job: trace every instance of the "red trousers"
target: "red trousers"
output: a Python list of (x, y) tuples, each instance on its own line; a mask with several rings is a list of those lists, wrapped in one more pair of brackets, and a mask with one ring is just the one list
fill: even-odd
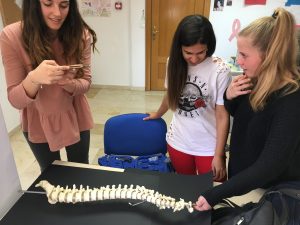
[(173, 148), (169, 145), (167, 145), (167, 149), (172, 163), (172, 165), (177, 173), (182, 174), (192, 175), (208, 173), (208, 172), (212, 171), (212, 164), (213, 156), (195, 156), (183, 153)]

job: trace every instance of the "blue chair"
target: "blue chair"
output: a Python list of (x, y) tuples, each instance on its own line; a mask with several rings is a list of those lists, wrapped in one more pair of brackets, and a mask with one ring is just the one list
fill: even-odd
[(137, 113), (133, 113), (129, 114), (125, 114), (119, 115), (112, 117), (106, 121), (104, 128), (104, 153), (107, 154), (128, 155), (139, 156), (149, 155), (161, 153), (166, 154), (166, 143), (165, 136), (166, 138), (167, 127), (165, 121), (162, 119), (144, 121), (143, 118), (147, 117), (147, 114)]
[[(167, 149), (166, 138), (167, 126), (165, 122), (162, 118), (154, 120), (143, 121), (143, 118), (147, 117), (147, 114), (139, 113), (132, 113), (128, 114), (123, 114), (114, 116), (107, 120), (104, 126), (104, 152), (106, 156), (98, 158), (99, 165), (118, 167), (119, 168), (136, 168), (154, 170), (165, 170), (162, 168), (158, 168), (160, 163), (166, 165), (169, 160), (166, 156)], [(137, 156), (137, 158), (131, 158), (131, 156)]]

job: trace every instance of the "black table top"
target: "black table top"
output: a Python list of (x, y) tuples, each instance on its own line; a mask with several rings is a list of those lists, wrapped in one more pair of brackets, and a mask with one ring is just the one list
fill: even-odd
[[(166, 225), (170, 224), (191, 225), (210, 225), (210, 212), (200, 212), (196, 211), (189, 213), (186, 209), (176, 212), (171, 209), (164, 209), (160, 210), (154, 205), (147, 202), (134, 206), (128, 205), (129, 201), (135, 203), (141, 200), (108, 200), (102, 201), (71, 204), (63, 203), (49, 204), (46, 195), (25, 193), (21, 197), (0, 222), (0, 225), (20, 225), (24, 224), (29, 225), (97, 225), (120, 225)], [(177, 202), (182, 197), (186, 202), (189, 201), (195, 202), (201, 192), (212, 186), (212, 174), (210, 173), (201, 176), (183, 175), (179, 175), (171, 173), (166, 173), (150, 172), (138, 170), (128, 170), (123, 173), (91, 169), (55, 165), (51, 165), (48, 169), (43, 172), (31, 186), (28, 190), (35, 191), (43, 191), (43, 189), (34, 187), (41, 180), (47, 180), (54, 185), (67, 186), (72, 187), (73, 184), (87, 186), (91, 188), (109, 185), (136, 185), (144, 186), (148, 189), (152, 189), (162, 194), (176, 198)]]

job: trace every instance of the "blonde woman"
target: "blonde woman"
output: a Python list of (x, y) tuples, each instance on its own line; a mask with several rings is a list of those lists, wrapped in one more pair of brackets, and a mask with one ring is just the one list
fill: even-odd
[(253, 189), (270, 187), (277, 184), (295, 182), (300, 185), (300, 91), (299, 87), (300, 75), (296, 65), (297, 49), (296, 29), (294, 17), (285, 9), (277, 8), (272, 16), (264, 17), (254, 21), (239, 33), (237, 42), (238, 48), (238, 62), (245, 72), (232, 81), (225, 94), (225, 107), (234, 118), (230, 146), (229, 177), (228, 181), (205, 192), (199, 198), (194, 208), (200, 211), (208, 210), (224, 198), (245, 194)]

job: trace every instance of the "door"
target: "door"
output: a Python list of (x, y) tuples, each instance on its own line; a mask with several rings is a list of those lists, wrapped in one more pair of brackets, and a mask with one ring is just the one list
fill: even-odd
[(169, 55), (170, 46), (172, 41), (173, 35), (180, 20), (184, 17), (191, 14), (200, 14), (208, 17), (210, 6), (210, 0), (146, 0), (146, 71), (146, 90), (164, 90), (164, 86), (166, 70), (166, 62)]
[(18, 21), (21, 20), (22, 16), (22, 14), (21, 10), (15, 2), (16, 1), (8, 0), (0, 0), (0, 13), (2, 17), (3, 25), (5, 26)]

